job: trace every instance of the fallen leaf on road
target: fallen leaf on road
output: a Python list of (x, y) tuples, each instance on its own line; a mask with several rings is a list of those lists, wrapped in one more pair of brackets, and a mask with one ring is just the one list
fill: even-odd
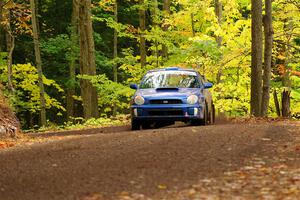
[(10, 142), (0, 142), (0, 149), (3, 149), (15, 146), (15, 144)]
[(197, 130), (193, 128), (192, 127), (192, 132), (195, 133), (197, 132)]
[(104, 200), (103, 196), (99, 193), (95, 193), (97, 194), (92, 194), (84, 197), (82, 200)]
[(158, 188), (162, 190), (167, 189), (167, 186), (162, 184), (161, 184), (157, 186), (159, 187)]
[(263, 141), (271, 141), (271, 139), (269, 138), (262, 138)]

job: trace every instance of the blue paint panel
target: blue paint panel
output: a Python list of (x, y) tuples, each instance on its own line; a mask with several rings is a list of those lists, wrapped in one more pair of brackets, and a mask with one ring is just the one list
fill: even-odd
[[(142, 105), (137, 105), (133, 103), (131, 106), (131, 109), (137, 109), (138, 116), (132, 116), (132, 118), (140, 120), (164, 120), (183, 121), (187, 121), (193, 119), (202, 119), (204, 116), (204, 110), (206, 96), (204, 91), (205, 89), (205, 85), (201, 85), (200, 87), (194, 88), (152, 88), (142, 89), (138, 88), (133, 98), (138, 95), (143, 97), (146, 102)], [(180, 72), (195, 73), (200, 82), (201, 77), (200, 77), (199, 73), (191, 69), (182, 69), (178, 67), (169, 67), (171, 68), (166, 68), (154, 70), (149, 71), (148, 73), (159, 72), (161, 71), (169, 74), (174, 70), (174, 74)], [(188, 104), (187, 99), (191, 95), (196, 95), (199, 99), (197, 103), (193, 104)], [(197, 113), (195, 115), (195, 108), (197, 109)]]

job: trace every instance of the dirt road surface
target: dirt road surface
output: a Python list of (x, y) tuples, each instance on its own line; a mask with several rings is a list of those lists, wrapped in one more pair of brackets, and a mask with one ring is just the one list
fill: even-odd
[(200, 199), (300, 199), (300, 124), (295, 122), (246, 123), (224, 124), (201, 127), (180, 127), (138, 131), (129, 131), (129, 127), (100, 129), (63, 133), (59, 134), (69, 136), (58, 140), (50, 139), (58, 133), (40, 134), (32, 136), (37, 138), (48, 137), (49, 141), (38, 143), (23, 145), (8, 149), (0, 150), (0, 200), (7, 200), (68, 199), (72, 200), (135, 199), (165, 199), (169, 200)]

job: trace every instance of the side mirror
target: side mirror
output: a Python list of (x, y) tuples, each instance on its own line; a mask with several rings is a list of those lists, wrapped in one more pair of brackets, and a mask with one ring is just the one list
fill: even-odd
[(214, 87), (213, 86), (213, 84), (209, 82), (205, 82), (207, 83), (204, 83), (204, 88), (207, 89)]
[(130, 84), (130, 88), (136, 90), (138, 89), (138, 85), (136, 84)]

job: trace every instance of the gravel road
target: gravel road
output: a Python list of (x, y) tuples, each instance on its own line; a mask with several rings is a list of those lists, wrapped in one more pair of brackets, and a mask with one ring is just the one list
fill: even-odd
[[(275, 166), (282, 166), (287, 173), (293, 172), (290, 178), (297, 178), (286, 186), (295, 185), (292, 199), (300, 199), (300, 139), (300, 124), (295, 122), (251, 123), (244, 123), (212, 125), (203, 127), (180, 127), (138, 131), (129, 131), (127, 127), (111, 128), (59, 133), (61, 136), (73, 134), (77, 137), (69, 137), (0, 150), (0, 200), (70, 199), (87, 200), (118, 199), (220, 199), (231, 199), (235, 196), (241, 199), (256, 199), (268, 195), (274, 199), (286, 197), (285, 193), (269, 192), (261, 194), (257, 188), (262, 182), (259, 178), (257, 187), (255, 181), (249, 182), (254, 175), (248, 171), (256, 172), (263, 168), (272, 170)], [(248, 179), (248, 186), (240, 187), (237, 191), (233, 191), (234, 187), (227, 184), (227, 180), (234, 184), (238, 179), (240, 184), (244, 184)], [(58, 133), (32, 135), (37, 138), (57, 136)], [(236, 173), (243, 171), (251, 178), (243, 180)], [(273, 174), (269, 171), (273, 178), (278, 174)], [(230, 189), (222, 191), (226, 186)], [(268, 177), (264, 173), (262, 177)]]

